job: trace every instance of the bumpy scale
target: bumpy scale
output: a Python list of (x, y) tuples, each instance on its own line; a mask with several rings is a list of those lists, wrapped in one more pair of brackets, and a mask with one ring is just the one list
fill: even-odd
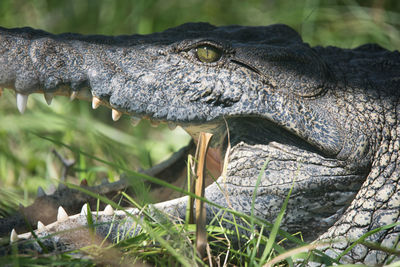
[[(219, 187), (214, 183), (207, 187), (205, 196), (219, 205), (228, 206), (228, 201), (234, 209), (250, 214), (256, 179), (267, 158), (269, 163), (263, 174), (254, 205), (257, 216), (270, 221), (275, 219), (294, 179), (294, 186), (283, 223), (285, 229), (291, 232), (301, 231), (307, 240), (340, 240), (324, 250), (334, 257), (346, 249), (355, 240), (372, 229), (400, 221), (400, 168), (398, 159), (400, 143), (399, 103), (400, 85), (400, 55), (398, 51), (391, 52), (371, 43), (354, 49), (344, 49), (333, 47), (309, 47), (293, 29), (283, 25), (260, 27), (228, 26), (218, 27), (203, 23), (190, 23), (155, 34), (110, 37), (69, 34), (55, 35), (29, 28), (13, 29), (0, 28), (0, 86), (13, 89), (17, 96), (17, 107), (22, 114), (25, 110), (29, 94), (37, 92), (44, 93), (49, 105), (54, 94), (91, 101), (93, 109), (102, 104), (111, 108), (113, 120), (118, 120), (123, 113), (131, 116), (132, 124), (138, 124), (142, 118), (150, 119), (155, 125), (162, 121), (173, 128), (180, 124), (195, 140), (201, 130), (215, 135), (210, 146), (222, 156), (226, 150), (227, 123), (229, 127), (231, 147), (225, 176), (218, 179)], [(81, 213), (68, 217), (61, 207), (57, 222), (46, 226), (38, 223), (38, 237), (86, 224), (86, 206)], [(382, 264), (388, 258), (388, 254), (358, 244), (340, 261), (353, 263)], [(136, 222), (125, 213), (108, 207), (96, 217), (99, 221), (120, 224), (111, 229), (110, 240)], [(400, 232), (399, 224), (366, 238), (389, 248), (394, 246)], [(157, 209), (184, 218), (186, 197), (156, 204)], [(49, 243), (61, 248), (76, 248), (82, 245), (63, 235)], [(209, 221), (215, 212), (209, 204), (207, 213)], [(106, 236), (110, 229), (106, 226), (98, 233)], [(10, 241), (15, 243), (18, 237), (13, 230)], [(30, 238), (28, 233), (18, 238)], [(135, 209), (126, 212), (137, 214)]]

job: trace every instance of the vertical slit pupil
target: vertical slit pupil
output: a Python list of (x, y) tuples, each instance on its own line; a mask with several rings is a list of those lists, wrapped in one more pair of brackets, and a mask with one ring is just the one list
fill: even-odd
[(213, 46), (209, 45), (202, 45), (196, 48), (196, 54), (198, 59), (202, 62), (206, 63), (210, 63), (218, 61), (221, 57), (222, 55), (222, 51), (219, 49)]

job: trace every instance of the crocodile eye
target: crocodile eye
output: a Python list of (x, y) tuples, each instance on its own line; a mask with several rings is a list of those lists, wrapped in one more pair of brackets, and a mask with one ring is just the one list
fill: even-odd
[(221, 57), (222, 55), (222, 51), (219, 49), (213, 46), (207, 45), (203, 45), (196, 48), (196, 50), (197, 58), (202, 62), (206, 63), (210, 63), (218, 61)]

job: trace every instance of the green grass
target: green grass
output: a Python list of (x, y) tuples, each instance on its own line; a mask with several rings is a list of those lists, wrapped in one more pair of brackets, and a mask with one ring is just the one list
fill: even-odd
[[(315, 0), (293, 1), (263, 1), (259, 0), (245, 1), (183, 0), (165, 1), (157, 0), (123, 1), (92, 0), (82, 1), (25, 1), (3, 0), (0, 4), (0, 26), (9, 27), (29, 26), (57, 33), (70, 31), (82, 33), (115, 34), (147, 33), (160, 30), (190, 21), (207, 21), (217, 25), (232, 24), (255, 25), (266, 25), (274, 23), (286, 23), (298, 31), (305, 41), (313, 45), (334, 45), (342, 47), (353, 47), (368, 42), (376, 42), (389, 49), (400, 48), (400, 1), (319, 1)], [(22, 117), (16, 109), (15, 98), (11, 92), (6, 91), (0, 100), (0, 187), (12, 190), (21, 195), (17, 202), (25, 204), (30, 202), (39, 185), (47, 189), (54, 183), (52, 179), (60, 176), (60, 165), (51, 152), (54, 145), (41, 139), (31, 133), (50, 137), (71, 145), (82, 148), (89, 153), (134, 169), (147, 168), (165, 158), (174, 151), (188, 142), (189, 137), (181, 132), (171, 132), (165, 127), (154, 129), (145, 122), (134, 128), (130, 126), (129, 119), (125, 115), (118, 123), (112, 122), (109, 109), (91, 110), (89, 103), (75, 101), (71, 102), (61, 97), (55, 99), (51, 107), (47, 107), (42, 96), (30, 97), (27, 111)], [(69, 178), (73, 181), (85, 178), (93, 184), (106, 177), (112, 180), (118, 179), (119, 173), (114, 170), (106, 170), (67, 151), (59, 150), (61, 154), (67, 158), (72, 158), (79, 162), (79, 172)]]
[[(117, 243), (110, 245), (93, 245), (71, 253), (41, 255), (33, 257), (19, 256), (17, 249), (13, 255), (0, 258), (0, 264), (14, 264), (14, 266), (45, 266), (49, 265), (64, 266), (74, 266), (78, 264), (83, 266), (102, 265), (114, 265), (147, 264), (161, 266), (203, 266), (227, 263), (228, 265), (247, 266), (264, 266), (275, 261), (286, 266), (294, 266), (296, 260), (304, 260), (307, 267), (307, 261), (314, 261), (326, 263), (328, 267), (341, 258), (333, 259), (316, 250), (317, 246), (304, 243), (303, 241), (279, 229), (280, 224), (287, 202), (290, 197), (289, 193), (278, 217), (273, 225), (254, 216), (250, 216), (221, 207), (220, 212), (215, 215), (213, 224), (207, 226), (210, 253), (207, 258), (201, 259), (196, 255), (194, 246), (195, 232), (195, 225), (178, 222), (164, 214), (155, 212), (147, 206), (141, 206), (129, 196), (125, 195), (128, 200), (142, 212), (140, 231), (132, 237), (121, 238)], [(278, 236), (288, 238), (300, 247), (290, 250), (283, 248), (281, 242), (276, 242)], [(382, 230), (392, 228), (400, 223), (396, 223), (371, 231), (358, 240), (354, 244), (362, 243), (367, 236)], [(228, 223), (235, 224), (228, 214), (232, 213), (236, 220), (244, 222), (228, 229), (221, 225)], [(124, 209), (116, 203), (98, 195), (99, 200), (111, 205), (117, 209)], [(95, 229), (99, 224), (88, 215), (88, 227)], [(233, 244), (237, 241), (229, 239), (235, 237), (239, 234), (243, 245), (239, 248)], [(251, 234), (236, 233), (234, 229), (248, 230)], [(79, 261), (75, 258), (80, 255), (87, 255), (86, 259)], [(69, 185), (86, 193), (91, 193), (77, 186)], [(399, 265), (389, 260), (392, 266)], [(279, 260), (275, 258), (286, 255)], [(135, 176), (140, 174), (130, 173)], [(160, 179), (159, 183), (164, 183)]]
[[(68, 0), (44, 1), (1, 0), (0, 5), (0, 26), (9, 27), (31, 26), (53, 32), (77, 32), (85, 34), (117, 34), (148, 33), (162, 30), (188, 21), (206, 21), (218, 25), (232, 24), (253, 25), (266, 25), (274, 23), (284, 23), (290, 25), (300, 33), (305, 41), (313, 45), (332, 45), (351, 48), (369, 42), (375, 42), (391, 50), (400, 48), (400, 1), (385, 1), (375, 0), (363, 1), (329, 0), (269, 1), (253, 0), (249, 1), (181, 0), (168, 1), (160, 0), (120, 1), (100, 0), (72, 1)], [(38, 185), (48, 190), (55, 186), (60, 175), (61, 164), (50, 151), (54, 148), (63, 156), (77, 161), (75, 172), (68, 177), (68, 182), (77, 183), (86, 178), (92, 186), (105, 178), (111, 181), (118, 180), (120, 174), (126, 170), (136, 170), (154, 165), (188, 142), (188, 137), (179, 131), (171, 132), (164, 126), (154, 130), (146, 121), (134, 128), (130, 126), (129, 118), (124, 117), (117, 123), (112, 122), (110, 111), (104, 107), (92, 111), (89, 103), (56, 98), (51, 107), (47, 107), (41, 95), (30, 97), (27, 112), (21, 117), (16, 108), (15, 97), (10, 91), (6, 91), (0, 99), (0, 200), (0, 216), (4, 216), (20, 204), (27, 205), (33, 201)], [(123, 241), (108, 249), (123, 259), (165, 265), (183, 264), (187, 262), (201, 265), (203, 262), (193, 256), (194, 249), (185, 241), (194, 239), (193, 225), (167, 223), (173, 232), (167, 234), (149, 218), (149, 228), (139, 236)], [(221, 227), (225, 212), (215, 217), (216, 226), (209, 227), (209, 234), (215, 241), (210, 242), (214, 261), (250, 266), (258, 266), (266, 262), (262, 259), (269, 259), (286, 252), (281, 246), (271, 241), (266, 233), (273, 226), (254, 217), (249, 218), (237, 213), (235, 219), (245, 219), (250, 223), (249, 227), (254, 233), (252, 241), (233, 230), (232, 234), (245, 240), (243, 248), (235, 248), (227, 236), (228, 229)], [(48, 255), (34, 258), (19, 257), (1, 258), (17, 265), (89, 265), (100, 262), (75, 259), (68, 255)], [(175, 239), (165, 241), (165, 235), (178, 235), (180, 240), (184, 240), (189, 249), (177, 247)], [(52, 139), (75, 148), (71, 150), (48, 140)], [(265, 246), (269, 248), (273, 244), (270, 254), (263, 255)], [(95, 160), (95, 156), (113, 164), (109, 165)], [(80, 154), (77, 150), (86, 151), (86, 155)], [(301, 257), (310, 257), (302, 252)], [(298, 243), (308, 246), (297, 239)]]
[[(141, 211), (142, 217), (130, 217), (136, 221), (140, 220), (141, 230), (133, 236), (122, 237), (115, 243), (110, 245), (106, 241), (100, 244), (82, 248), (81, 250), (58, 254), (53, 253), (28, 257), (23, 255), (19, 255), (16, 246), (12, 255), (0, 257), (0, 264), (10, 264), (16, 266), (45, 266), (49, 265), (60, 266), (74, 266), (78, 264), (83, 266), (102, 265), (114, 265), (147, 264), (159, 266), (205, 266), (222, 264), (242, 266), (265, 266), (271, 263), (287, 266), (294, 266), (298, 260), (304, 261), (304, 267), (309, 261), (325, 263), (328, 267), (337, 262), (356, 244), (361, 244), (398, 255), (400, 250), (393, 248), (382, 248), (378, 245), (365, 242), (366, 238), (380, 231), (389, 229), (400, 225), (400, 222), (378, 228), (367, 233), (357, 240), (343, 253), (336, 258), (331, 258), (318, 250), (318, 245), (305, 243), (302, 239), (279, 229), (291, 194), (290, 190), (273, 225), (255, 216), (253, 212), (249, 215), (244, 214), (226, 207), (222, 207), (203, 198), (200, 198), (209, 205), (217, 207), (219, 211), (206, 229), (208, 237), (209, 253), (206, 258), (201, 259), (197, 256), (195, 248), (195, 233), (196, 225), (189, 224), (184, 221), (179, 221), (153, 209), (146, 204), (141, 205), (130, 196), (124, 193), (123, 195), (127, 201), (131, 202), (131, 206), (135, 207)], [(53, 140), (48, 140), (81, 155), (103, 163), (107, 167), (117, 169), (127, 173), (129, 178), (147, 180), (181, 192), (195, 198), (199, 198), (189, 191), (172, 186), (162, 180), (132, 171), (127, 168), (86, 153)], [(109, 204), (115, 209), (124, 210), (119, 204), (102, 196), (97, 195), (77, 185), (67, 184), (71, 188), (79, 190), (98, 199), (98, 202)], [(98, 224), (92, 217), (97, 211), (91, 212), (88, 207), (87, 226), (94, 231)], [(296, 245), (294, 249), (289, 250), (284, 247), (289, 242)], [(394, 258), (389, 258), (387, 263), (397, 267), (399, 263), (392, 262)], [(260, 182), (262, 169), (258, 177), (257, 186)], [(267, 167), (269, 160), (264, 163), (263, 170)], [(241, 246), (237, 246), (237, 241), (240, 237)], [(226, 228), (227, 224), (231, 223), (232, 227)], [(254, 207), (254, 197), (251, 206)], [(84, 255), (82, 260), (77, 260)]]

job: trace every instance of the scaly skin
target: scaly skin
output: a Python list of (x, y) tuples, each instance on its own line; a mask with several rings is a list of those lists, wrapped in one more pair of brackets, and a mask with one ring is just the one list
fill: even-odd
[[(351, 241), (380, 226), (400, 221), (400, 193), (398, 152), (400, 143), (399, 133), (400, 53), (388, 51), (376, 45), (365, 45), (355, 49), (311, 47), (303, 42), (298, 34), (287, 26), (249, 27), (236, 26), (216, 27), (202, 23), (184, 25), (155, 34), (109, 37), (68, 34), (54, 35), (30, 29), (0, 29), (0, 86), (14, 89), (17, 93), (18, 107), (23, 112), (28, 94), (41, 91), (50, 100), (53, 94), (71, 95), (92, 100), (95, 107), (100, 102), (112, 108), (114, 120), (124, 113), (137, 120), (143, 117), (182, 126), (195, 138), (201, 130), (214, 133), (212, 147), (226, 149), (226, 133), (224, 118), (229, 126), (231, 147), (226, 178), (220, 177), (218, 181), (225, 194), (214, 183), (206, 188), (206, 197), (220, 205), (228, 206), (227, 198), (234, 209), (250, 214), (251, 203), (257, 177), (264, 162), (270, 160), (262, 178), (255, 204), (256, 215), (273, 222), (295, 178), (295, 183), (283, 225), (290, 232), (301, 231), (307, 240), (345, 238), (349, 240), (333, 244), (327, 252), (333, 255), (345, 250)], [(341, 261), (348, 262), (383, 263), (388, 256), (384, 253), (358, 245)], [(86, 224), (85, 216), (77, 216), (69, 220), (62, 220), (40, 231), (40, 235)], [(390, 248), (400, 233), (400, 225), (367, 238)], [(185, 197), (156, 205), (164, 211), (183, 217), (186, 203)], [(205, 46), (220, 53), (212, 62), (204, 62), (198, 54)], [(55, 242), (64, 248), (75, 248), (82, 245), (64, 236)], [(112, 214), (108, 211), (101, 214), (101, 220), (110, 222)], [(212, 207), (208, 206), (209, 220), (213, 215)], [(112, 236), (118, 232), (114, 226)], [(134, 223), (129, 218), (127, 226)], [(105, 226), (103, 236), (109, 231)]]

